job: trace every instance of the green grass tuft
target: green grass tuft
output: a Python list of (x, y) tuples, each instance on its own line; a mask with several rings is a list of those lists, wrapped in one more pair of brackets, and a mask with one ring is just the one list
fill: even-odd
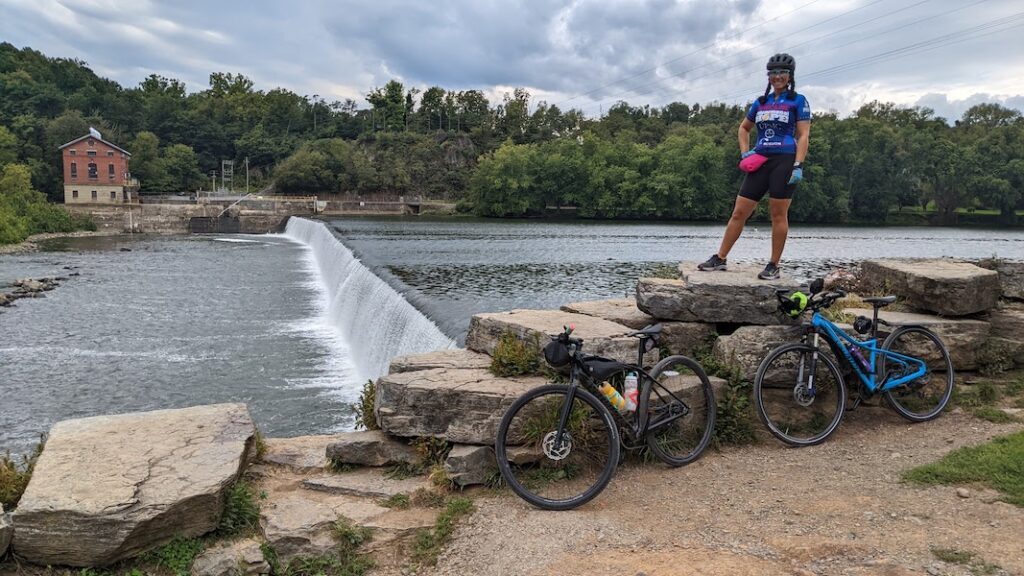
[(371, 379), (364, 384), (361, 392), (359, 402), (355, 407), (356, 417), (356, 428), (362, 427), (367, 430), (378, 430), (379, 426), (375, 418), (375, 382)]
[(246, 481), (240, 480), (232, 486), (227, 495), (223, 512), (217, 532), (218, 536), (229, 537), (241, 534), (251, 534), (255, 532), (258, 526), (260, 509), (257, 497), (252, 488)]
[(413, 560), (420, 564), (432, 566), (436, 564), (438, 557), (449, 540), (456, 526), (461, 519), (475, 511), (475, 507), (471, 499), (463, 497), (453, 497), (446, 502), (444, 511), (440, 514), (432, 529), (426, 529), (419, 532), (414, 545)]
[(410, 495), (402, 493), (404, 494), (395, 494), (381, 501), (380, 505), (387, 508), (398, 509), (409, 509), (411, 505)]
[(165, 569), (177, 576), (189, 576), (195, 557), (205, 548), (205, 543), (197, 538), (186, 538), (179, 535), (166, 545), (151, 551), (143, 557), (143, 561)]
[(1024, 507), (1024, 431), (996, 438), (990, 442), (978, 446), (961, 448), (952, 452), (937, 462), (912, 469), (902, 473), (905, 481), (927, 485), (980, 483), (999, 491), (1003, 496), (1003, 500), (1014, 505)]
[(9, 512), (15, 508), (20, 500), (29, 482), (36, 463), (44, 448), (46, 439), (45, 435), (41, 435), (40, 440), (34, 448), (31, 454), (22, 456), (20, 461), (12, 458), (9, 452), (0, 456), (0, 502), (5, 510)]
[(999, 424), (1018, 422), (1019, 420), (1015, 417), (997, 408), (989, 406), (984, 406), (973, 409), (972, 414), (976, 417), (980, 419)]
[(492, 356), (492, 361), (490, 369), (493, 374), (502, 377), (537, 374), (540, 368), (539, 344), (535, 341), (532, 346), (522, 341), (512, 331), (505, 331), (500, 338)]

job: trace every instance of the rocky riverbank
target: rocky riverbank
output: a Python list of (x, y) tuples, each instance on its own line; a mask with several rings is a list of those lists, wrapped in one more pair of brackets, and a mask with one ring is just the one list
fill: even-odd
[[(775, 313), (775, 288), (755, 279), (756, 271), (738, 267), (727, 273), (699, 274), (684, 263), (675, 279), (639, 279), (636, 299), (573, 303), (560, 310), (519, 310), (474, 316), (464, 349), (396, 358), (364, 396), (363, 420), (373, 431), (259, 441), (245, 405), (233, 404), (65, 421), (55, 425), (23, 498), (9, 519), (0, 520), (0, 544), (13, 531), (13, 553), (33, 565), (108, 566), (178, 542), (195, 542), (193, 575), (261, 574), (321, 561), (375, 562), (379, 574), (429, 573), (460, 512), (470, 509), (444, 491), (459, 488), (479, 497), (480, 514), (455, 534), (455, 548), (440, 557), (438, 574), (676, 574), (671, 557), (683, 557), (708, 574), (856, 574), (967, 573), (930, 560), (929, 545), (963, 543), (1007, 571), (1024, 570), (1019, 540), (1008, 537), (1024, 530), (1024, 513), (985, 492), (901, 486), (899, 470), (931, 461), (953, 448), (978, 443), (1000, 433), (1022, 429), (1017, 408), (997, 409), (1008, 419), (1006, 424), (981, 423), (959, 407), (933, 422), (910, 426), (880, 406), (868, 406), (824, 446), (803, 450), (727, 447), (679, 470), (632, 462), (594, 502), (569, 513), (541, 513), (506, 492), (474, 487), (496, 485), (493, 440), (501, 416), (518, 395), (547, 380), (539, 374), (499, 377), (489, 371), (502, 339), (510, 335), (532, 355), (546, 336), (571, 323), (589, 351), (622, 360), (634, 360), (633, 328), (656, 322), (663, 324), (663, 352), (702, 355), (747, 377), (767, 350), (789, 337), (790, 322)], [(945, 261), (879, 261), (865, 264), (871, 280), (900, 296), (901, 311), (881, 313), (891, 324), (929, 324), (951, 347), (961, 393), (980, 381), (975, 371), (1024, 367), (1024, 308), (1014, 284), (1018, 268)], [(251, 522), (240, 540), (218, 537), (226, 519), (237, 515), (240, 484), (247, 491)], [(864, 313), (853, 299), (840, 309), (850, 318)], [(615, 558), (594, 559), (596, 551), (616, 549)], [(718, 393), (734, 383), (713, 379)], [(783, 278), (776, 287), (793, 289), (796, 284)]]
[(120, 232), (108, 230), (101, 230), (97, 231), (82, 231), (63, 233), (46, 233), (33, 235), (21, 243), (8, 245), (0, 245), (0, 255), (9, 254), (17, 254), (34, 252), (40, 250), (42, 243), (48, 240), (60, 238), (74, 238), (118, 235)]

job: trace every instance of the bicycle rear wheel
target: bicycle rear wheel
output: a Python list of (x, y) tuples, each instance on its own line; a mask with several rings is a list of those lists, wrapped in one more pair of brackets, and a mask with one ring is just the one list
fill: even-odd
[(677, 355), (664, 358), (649, 373), (653, 379), (647, 393), (647, 403), (641, 402), (641, 408), (645, 407), (649, 415), (646, 442), (656, 456), (668, 465), (676, 467), (685, 465), (699, 458), (710, 442), (714, 429), (716, 406), (714, 395), (710, 381), (700, 364), (686, 356)]
[[(761, 363), (755, 376), (754, 397), (759, 417), (771, 433), (782, 441), (792, 446), (808, 446), (821, 443), (836, 430), (840, 423), (845, 409), (846, 395), (845, 384), (841, 374), (834, 362), (828, 355), (807, 344), (794, 343), (781, 346), (770, 352)], [(813, 390), (810, 386), (812, 360), (814, 352), (818, 352), (813, 375)]]
[[(883, 343), (883, 349), (923, 360), (926, 364), (926, 372), (923, 376), (884, 393), (886, 400), (903, 417), (914, 422), (923, 422), (937, 417), (948, 403), (952, 393), (954, 381), (954, 372), (949, 353), (940, 338), (933, 332), (923, 327), (910, 326), (899, 328), (889, 335)], [(882, 383), (916, 372), (917, 367), (898, 359), (883, 357), (882, 362)]]
[(503, 479), (514, 492), (529, 503), (546, 510), (566, 510), (580, 506), (597, 496), (611, 480), (619, 460), (620, 444), (618, 431), (611, 415), (598, 399), (582, 388), (575, 388), (567, 426), (562, 432), (562, 445), (555, 445), (560, 418), (568, 397), (569, 387), (565, 385), (548, 385), (533, 389), (515, 401), (505, 414), (498, 429), (495, 447), (496, 459)]

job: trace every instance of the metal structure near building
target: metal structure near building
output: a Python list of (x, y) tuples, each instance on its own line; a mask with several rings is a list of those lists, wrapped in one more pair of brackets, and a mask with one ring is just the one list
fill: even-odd
[(222, 160), (221, 179), (221, 191), (231, 191), (233, 188), (233, 174), (234, 160)]

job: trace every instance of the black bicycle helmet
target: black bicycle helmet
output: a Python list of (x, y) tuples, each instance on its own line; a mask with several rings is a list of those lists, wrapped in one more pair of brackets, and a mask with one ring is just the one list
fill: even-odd
[(780, 69), (786, 69), (791, 71), (795, 71), (795, 59), (790, 55), (786, 53), (777, 53), (770, 58), (767, 63), (767, 70)]

